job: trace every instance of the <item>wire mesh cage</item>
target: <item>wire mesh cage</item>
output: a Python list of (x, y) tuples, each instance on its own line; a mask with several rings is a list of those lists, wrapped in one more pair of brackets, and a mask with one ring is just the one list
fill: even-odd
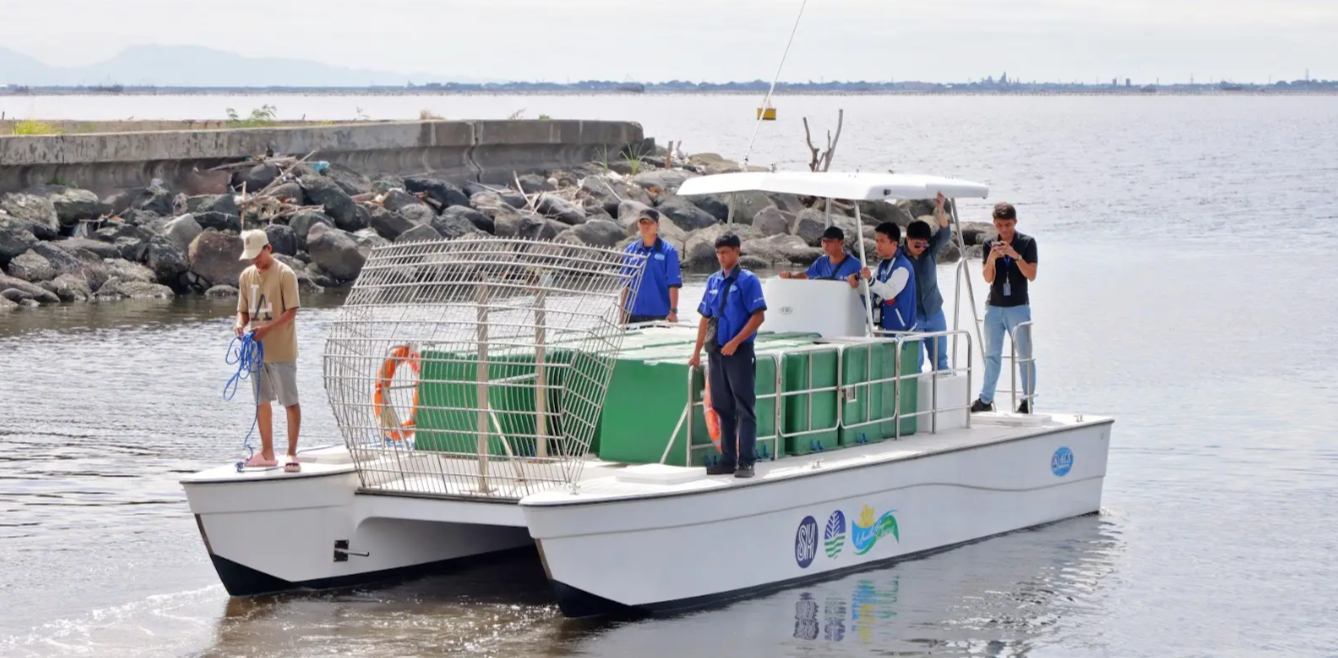
[(417, 495), (518, 499), (530, 493), (578, 481), (599, 420), (602, 404), (623, 337), (623, 309), (633, 304), (645, 257), (619, 251), (558, 242), (472, 237), (446, 241), (411, 242), (374, 248), (331, 327), (324, 355), (325, 386), (334, 414), (365, 489)]

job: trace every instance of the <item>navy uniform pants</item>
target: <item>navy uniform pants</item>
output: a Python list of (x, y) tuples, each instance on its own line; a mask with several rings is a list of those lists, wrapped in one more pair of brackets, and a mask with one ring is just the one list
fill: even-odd
[(711, 403), (720, 420), (721, 433), (722, 465), (729, 466), (753, 465), (755, 459), (755, 450), (757, 433), (754, 346), (752, 342), (745, 342), (731, 355), (727, 356), (717, 351), (709, 355), (709, 368)]

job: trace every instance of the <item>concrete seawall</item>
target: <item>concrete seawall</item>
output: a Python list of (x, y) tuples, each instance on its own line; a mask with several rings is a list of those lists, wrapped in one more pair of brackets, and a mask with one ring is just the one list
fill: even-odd
[(614, 159), (622, 148), (645, 141), (641, 125), (630, 122), (534, 120), (530, 121), (428, 121), (269, 128), (0, 137), (0, 193), (17, 191), (35, 185), (57, 183), (92, 190), (100, 195), (147, 184), (156, 177), (174, 189), (188, 185), (191, 173), (267, 152), (303, 156), (314, 152), (310, 159), (343, 164), (360, 171), (404, 175), (430, 173), (458, 184), (466, 182), (503, 183), (516, 175), (569, 167), (593, 160)]

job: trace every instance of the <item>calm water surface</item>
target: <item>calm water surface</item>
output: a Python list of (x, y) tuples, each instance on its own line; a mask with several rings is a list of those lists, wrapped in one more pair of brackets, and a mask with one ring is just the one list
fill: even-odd
[[(985, 182), (1021, 209), (1020, 229), (1039, 238), (1041, 266), (1033, 291), (1042, 408), (1116, 416), (1102, 514), (996, 539), (937, 556), (670, 619), (592, 622), (564, 620), (556, 610), (536, 561), (523, 557), (389, 588), (232, 601), (217, 583), (177, 480), (185, 473), (235, 459), (252, 416), (247, 403), (222, 400), (233, 303), (193, 299), (59, 307), (0, 315), (0, 655), (308, 656), (312, 655), (835, 656), (1338, 656), (1338, 587), (1332, 562), (1338, 544), (1338, 340), (1338, 304), (1328, 246), (1337, 238), (1338, 98), (1140, 99), (795, 98), (779, 102), (783, 119), (765, 127), (752, 162), (795, 167), (804, 155), (799, 116), (826, 121), (842, 106), (848, 114), (837, 166), (941, 173)], [(434, 109), (451, 117), (499, 117), (522, 107), (560, 117), (641, 120), (649, 134), (738, 158), (747, 145), (752, 98), (449, 97)], [(209, 117), (225, 108), (275, 103), (283, 115), (348, 116), (355, 103), (376, 118), (408, 118), (427, 105), (423, 98), (189, 98), (35, 99), (44, 117)], [(319, 377), (323, 335), (340, 297), (309, 296), (299, 324), (305, 446), (338, 441)], [(969, 219), (984, 220), (986, 203), (964, 204)], [(950, 301), (952, 268), (939, 274)]]

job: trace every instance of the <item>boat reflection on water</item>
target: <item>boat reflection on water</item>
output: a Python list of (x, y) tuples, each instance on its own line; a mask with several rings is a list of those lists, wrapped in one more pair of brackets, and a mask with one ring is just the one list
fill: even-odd
[(506, 559), (453, 574), (430, 577), (386, 588), (230, 599), (216, 627), (211, 648), (198, 653), (202, 656), (245, 655), (299, 656), (329, 653), (364, 656), (481, 654), (492, 655), (681, 657), (686, 656), (967, 656), (1013, 657), (1030, 655), (1039, 647), (1064, 643), (1065, 630), (1083, 622), (1103, 593), (1102, 582), (1119, 559), (1124, 547), (1118, 514), (1102, 513), (991, 539), (925, 558), (674, 617), (639, 619), (572, 620), (561, 617), (534, 556)]
[(1101, 580), (1112, 571), (1123, 546), (1116, 516), (1083, 517), (966, 546), (924, 559), (780, 592), (769, 596), (677, 618), (629, 623), (588, 638), (572, 653), (594, 656), (818, 656), (1029, 656), (1038, 646), (1062, 643), (1064, 630), (1089, 613), (1093, 597), (1101, 597)]

